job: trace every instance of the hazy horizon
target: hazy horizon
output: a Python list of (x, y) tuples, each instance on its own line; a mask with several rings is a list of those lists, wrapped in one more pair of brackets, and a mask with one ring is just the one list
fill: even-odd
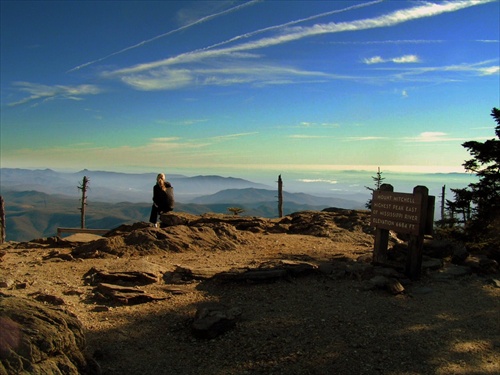
[[(239, 173), (204, 173), (200, 171), (177, 170), (173, 171), (163, 170), (148, 170), (133, 172), (122, 172), (114, 170), (92, 169), (86, 168), (90, 173), (95, 172), (121, 173), (128, 174), (150, 174), (152, 179), (144, 182), (145, 187), (153, 186), (155, 173), (165, 173), (168, 179), (170, 175), (180, 175), (189, 177), (214, 175), (227, 178), (231, 177), (244, 179), (252, 182), (267, 185), (271, 189), (277, 188), (278, 175), (282, 176), (285, 191), (296, 193), (300, 192), (318, 196), (337, 197), (360, 196), (367, 197), (371, 194), (367, 187), (374, 187), (373, 177), (376, 177), (377, 170), (353, 170), (307, 171), (267, 171), (253, 174), (246, 171), (239, 171)], [(396, 191), (411, 193), (413, 188), (418, 185), (427, 186), (431, 195), (440, 196), (442, 187), (446, 185), (447, 199), (451, 198), (451, 188), (463, 188), (478, 179), (475, 175), (463, 172), (438, 172), (434, 173), (393, 171), (380, 168), (385, 183), (391, 184)], [(45, 167), (47, 168), (19, 168), (33, 171), (49, 169), (59, 173), (72, 174), (84, 171), (82, 170), (59, 170), (55, 168)], [(5, 166), (1, 169), (10, 169)], [(78, 182), (75, 178), (75, 187)], [(93, 179), (89, 182), (92, 186)], [(150, 191), (146, 190), (146, 196)], [(149, 201), (148, 197), (143, 201)], [(182, 190), (177, 193), (182, 194)]]

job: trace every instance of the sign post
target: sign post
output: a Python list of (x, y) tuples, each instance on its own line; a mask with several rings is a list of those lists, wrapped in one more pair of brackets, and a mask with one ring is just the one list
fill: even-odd
[[(373, 195), (372, 204), (372, 225), (374, 225), (376, 229), (375, 236), (374, 250), (373, 257), (373, 263), (378, 264), (382, 264), (386, 262), (387, 258), (387, 252), (389, 236), (389, 230), (373, 224), (374, 212), (378, 212), (379, 209), (378, 204), (375, 199), (376, 190)], [(393, 186), (389, 184), (382, 184), (379, 191), (388, 192), (393, 192)], [(374, 208), (374, 204), (377, 204), (377, 208)]]
[(423, 247), (424, 237), (427, 219), (428, 193), (428, 188), (424, 186), (416, 186), (413, 191), (413, 195), (421, 197), (420, 208), (421, 215), (419, 217), (418, 233), (411, 235), (409, 243), (409, 250), (405, 269), (405, 273), (412, 279), (417, 279), (420, 275), (421, 271)]
[(432, 234), (432, 229), (434, 205), (434, 197), (428, 195), (428, 189), (424, 186), (416, 186), (412, 194), (393, 192), (392, 185), (384, 184), (379, 188), (381, 189), (373, 192), (372, 207), (371, 225), (376, 227), (373, 259), (373, 263), (384, 263), (387, 259), (387, 252), (389, 233), (390, 230), (400, 233), (410, 234), (409, 249), (405, 270), (407, 275), (413, 279), (419, 278), (422, 262), (422, 253), (424, 234)]

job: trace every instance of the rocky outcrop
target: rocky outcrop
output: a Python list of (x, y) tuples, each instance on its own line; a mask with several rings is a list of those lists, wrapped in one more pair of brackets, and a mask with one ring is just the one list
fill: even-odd
[(85, 340), (82, 324), (74, 315), (39, 302), (17, 297), (2, 296), (0, 298), (0, 374), (48, 374), (61, 375), (100, 374), (99, 368), (95, 362), (86, 358), (84, 354)]
[(104, 257), (110, 255), (116, 256), (154, 254), (165, 252), (200, 251), (210, 251), (219, 250), (226, 251), (235, 250), (242, 244), (246, 244), (253, 233), (276, 233), (299, 234), (330, 238), (335, 241), (349, 238), (360, 244), (368, 244), (372, 243), (371, 229), (369, 225), (369, 213), (364, 211), (346, 210), (335, 209), (335, 211), (307, 211), (296, 213), (280, 219), (270, 219), (255, 217), (243, 217), (231, 215), (215, 214), (193, 215), (184, 213), (172, 212), (161, 216), (161, 224), (159, 228), (154, 227), (144, 222), (121, 226), (109, 232), (101, 239), (76, 246), (72, 252), (72, 256), (84, 258)]

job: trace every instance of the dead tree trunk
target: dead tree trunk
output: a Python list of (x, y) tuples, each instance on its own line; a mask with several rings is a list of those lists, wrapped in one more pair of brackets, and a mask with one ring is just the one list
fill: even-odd
[(0, 244), (4, 243), (6, 239), (6, 224), (5, 209), (4, 200), (2, 196), (0, 196)]
[(282, 180), (281, 175), (279, 175), (278, 180), (278, 209), (280, 219), (282, 216), (283, 218), (283, 184)]
[(445, 220), (445, 193), (446, 185), (443, 185), (442, 189), (441, 200), (441, 219), (442, 221)]
[(77, 188), (82, 191), (81, 208), (78, 209), (81, 211), (81, 229), (85, 228), (85, 210), (87, 203), (87, 198), (86, 193), (88, 189), (88, 186), (89, 180), (85, 175), (83, 178), (82, 184)]

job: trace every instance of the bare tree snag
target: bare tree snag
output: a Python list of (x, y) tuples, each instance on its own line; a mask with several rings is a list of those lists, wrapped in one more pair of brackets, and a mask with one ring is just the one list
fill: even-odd
[(84, 175), (81, 186), (78, 186), (78, 189), (82, 191), (81, 207), (79, 209), (81, 212), (81, 229), (85, 228), (85, 210), (87, 203), (87, 198), (86, 193), (88, 189), (89, 179), (85, 176)]
[(278, 211), (280, 219), (282, 216), (283, 218), (283, 182), (281, 176), (282, 175), (279, 175), (278, 180)]
[(441, 201), (441, 219), (442, 221), (445, 220), (445, 197), (446, 185), (444, 185), (442, 186)]
[(4, 200), (2, 196), (0, 196), (0, 244), (4, 243), (6, 239), (6, 224), (5, 209)]

